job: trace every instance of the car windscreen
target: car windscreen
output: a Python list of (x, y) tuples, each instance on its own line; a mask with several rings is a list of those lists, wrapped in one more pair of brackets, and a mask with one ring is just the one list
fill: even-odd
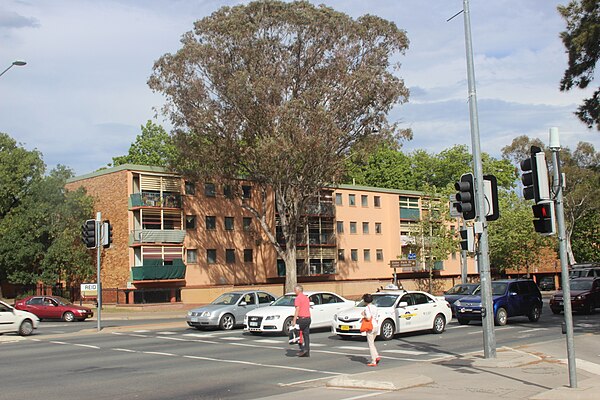
[(73, 304), (70, 301), (61, 297), (53, 296), (52, 298), (56, 300), (60, 305), (68, 305)]
[(472, 293), (477, 287), (478, 286), (470, 285), (457, 285), (446, 292), (446, 294), (451, 295), (468, 295)]
[(295, 295), (284, 295), (276, 300), (272, 305), (273, 306), (294, 306)]
[[(502, 295), (506, 293), (507, 285), (507, 283), (493, 282), (492, 283), (492, 296), (498, 296)], [(480, 285), (474, 293), (472, 294), (479, 297), (481, 294), (481, 286)]]
[(220, 296), (212, 302), (212, 304), (219, 305), (231, 305), (235, 304), (238, 300), (240, 298), (241, 294), (235, 293), (225, 293)]
[[(393, 307), (399, 295), (385, 294), (373, 294), (373, 300), (372, 304), (378, 307)], [(364, 307), (367, 305), (361, 300), (357, 305), (357, 307)]]
[(580, 281), (571, 281), (570, 284), (570, 289), (573, 290), (579, 290), (577, 291), (584, 290), (591, 290), (593, 281), (589, 280), (582, 280)]

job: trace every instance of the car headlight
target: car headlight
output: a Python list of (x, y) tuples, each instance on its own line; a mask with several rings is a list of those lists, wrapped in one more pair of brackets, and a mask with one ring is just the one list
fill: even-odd
[(453, 304), (456, 306), (461, 306), (461, 304), (460, 300), (458, 300)]
[(265, 318), (265, 320), (275, 320), (280, 319), (280, 316), (278, 315), (270, 315)]
[(576, 300), (584, 300), (586, 297), (586, 295), (579, 295), (573, 298)]
[(190, 317), (194, 314), (193, 313), (192, 311), (188, 311), (187, 314), (188, 317)]

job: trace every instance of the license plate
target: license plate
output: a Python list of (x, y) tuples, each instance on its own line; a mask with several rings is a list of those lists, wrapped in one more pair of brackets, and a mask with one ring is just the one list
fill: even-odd
[(340, 329), (343, 331), (348, 331), (350, 330), (350, 326), (346, 325), (342, 325), (341, 327), (340, 325)]
[(472, 312), (473, 310), (474, 309), (466, 308), (461, 311), (466, 312)]
[(199, 321), (198, 317), (192, 317), (191, 320), (193, 322), (198, 322)]
[(254, 327), (258, 327), (258, 322), (251, 322), (250, 321), (249, 326)]

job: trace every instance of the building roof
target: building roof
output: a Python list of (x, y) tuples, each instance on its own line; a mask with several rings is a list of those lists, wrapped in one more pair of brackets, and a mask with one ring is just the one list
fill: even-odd
[(161, 173), (178, 175), (170, 171), (163, 167), (132, 164), (124, 164), (118, 166), (107, 168), (101, 169), (87, 174), (76, 176), (67, 180), (67, 183), (69, 183), (91, 178), (105, 175), (118, 172), (127, 170), (132, 171), (146, 172)]
[(386, 193), (395, 194), (412, 195), (419, 196), (423, 195), (423, 192), (411, 190), (404, 190), (383, 188), (366, 186), (349, 184), (339, 184), (331, 188), (335, 189), (356, 190), (374, 192)]

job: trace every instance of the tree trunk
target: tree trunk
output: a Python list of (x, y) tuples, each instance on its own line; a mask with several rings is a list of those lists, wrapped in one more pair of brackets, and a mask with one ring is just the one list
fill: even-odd
[(567, 261), (569, 266), (573, 266), (576, 262), (572, 248), (571, 243), (571, 233), (568, 229), (566, 232), (566, 237), (567, 257)]
[(0, 299), (3, 298), (2, 286), (0, 282)]
[(297, 277), (296, 254), (295, 242), (292, 249), (290, 246), (286, 247), (284, 260), (285, 262), (286, 270), (285, 289), (285, 293), (293, 292), (295, 287), (297, 283)]

